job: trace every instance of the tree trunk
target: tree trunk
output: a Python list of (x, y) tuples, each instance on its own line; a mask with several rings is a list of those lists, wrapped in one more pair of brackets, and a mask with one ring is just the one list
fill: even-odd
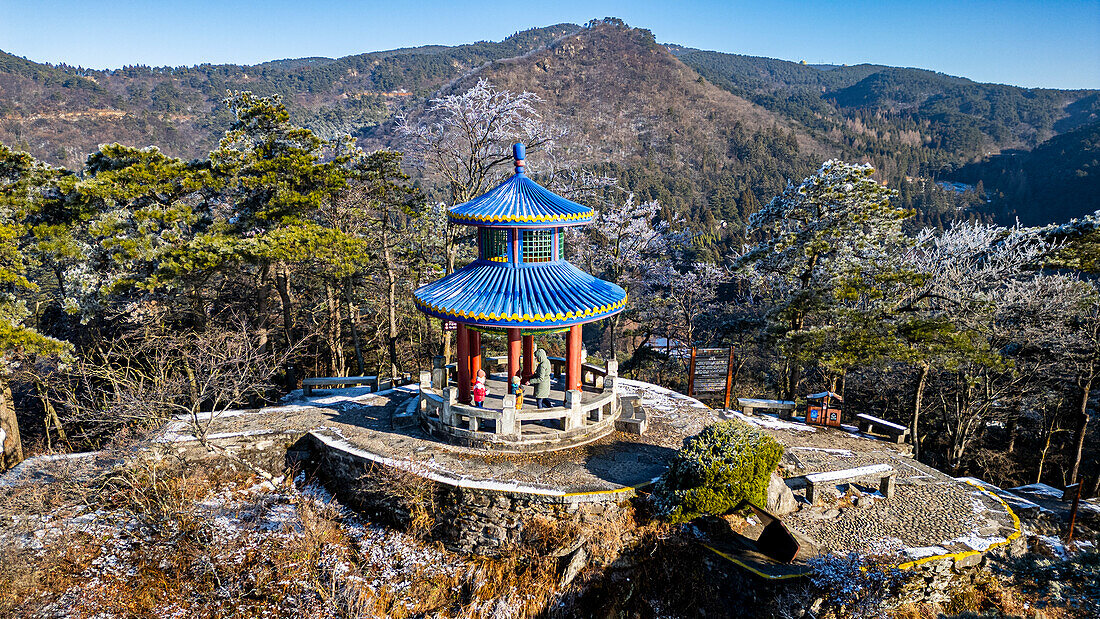
[(397, 299), (396, 294), (397, 276), (388, 241), (388, 236), (383, 242), (384, 261), (388, 286), (387, 291), (388, 321), (387, 342), (390, 364), (390, 377), (396, 379), (399, 374), (397, 354), (397, 346), (398, 332), (396, 312)]
[(1095, 363), (1090, 369), (1089, 375), (1080, 385), (1081, 392), (1079, 401), (1077, 426), (1075, 432), (1075, 453), (1069, 483), (1075, 483), (1078, 477), (1083, 454), (1083, 449), (1087, 432), (1087, 428), (1090, 418), (1087, 407), (1091, 392), (1091, 387), (1095, 377)]
[(914, 453), (914, 459), (919, 459), (920, 453), (920, 444), (919, 423), (924, 391), (927, 383), (927, 379), (930, 371), (930, 363), (926, 362), (921, 365), (917, 383), (915, 390), (913, 404), (913, 411), (910, 429)]
[(363, 359), (361, 343), (357, 325), (357, 312), (353, 311), (351, 300), (351, 285), (350, 279), (345, 282), (344, 290), (350, 329), (353, 339), (357, 364), (357, 371), (360, 376), (364, 375), (365, 367)]
[(295, 345), (294, 333), (293, 302), (289, 281), (289, 270), (285, 267), (278, 270), (276, 281), (278, 293), (281, 301), (283, 320), (283, 325), (288, 347)]
[(24, 458), (19, 429), (10, 386), (7, 377), (0, 375), (0, 435), (3, 439), (0, 443), (0, 470), (5, 470), (21, 462)]
[(41, 382), (36, 380), (36, 388), (45, 413), (45, 426), (47, 442), (47, 446), (51, 448), (49, 435), (51, 425), (55, 428), (59, 441), (63, 442), (67, 442), (67, 436), (54, 406), (49, 398), (47, 389)]
[(325, 296), (328, 313), (328, 323), (326, 333), (328, 342), (330, 370), (334, 376), (346, 376), (346, 364), (344, 358), (342, 344), (342, 327), (343, 323), (339, 301), (331, 281), (326, 277), (325, 282)]
[(1055, 417), (1047, 431), (1043, 447), (1041, 451), (1040, 458), (1036, 475), (1036, 483), (1041, 483), (1042, 476), (1044, 471), (1045, 463), (1051, 444), (1053, 435), (1058, 431), (1057, 426), (1057, 418)]

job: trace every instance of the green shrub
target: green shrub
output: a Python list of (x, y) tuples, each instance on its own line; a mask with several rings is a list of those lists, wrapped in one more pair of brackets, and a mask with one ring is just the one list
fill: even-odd
[(772, 437), (743, 422), (732, 420), (717, 423), (707, 427), (697, 435), (687, 438), (668, 469), (655, 485), (653, 495), (658, 513), (667, 520), (674, 522), (684, 522), (703, 515), (718, 515), (728, 512), (745, 498), (761, 507), (766, 505), (768, 483), (783, 453), (782, 446)]

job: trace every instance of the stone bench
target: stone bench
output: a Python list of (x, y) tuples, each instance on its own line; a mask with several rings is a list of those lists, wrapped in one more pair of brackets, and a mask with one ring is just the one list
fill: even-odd
[(909, 435), (909, 428), (903, 425), (884, 420), (880, 418), (865, 414), (858, 414), (856, 417), (859, 423), (860, 431), (871, 435), (873, 430), (878, 429), (880, 434), (885, 434), (893, 441), (900, 444), (906, 441)]
[(368, 385), (377, 390), (378, 377), (374, 376), (351, 376), (349, 377), (325, 377), (309, 378), (303, 379), (303, 395), (309, 397), (315, 388), (324, 387), (331, 387), (335, 388), (362, 385)]
[(772, 400), (749, 398), (738, 398), (737, 402), (745, 415), (752, 415), (755, 409), (776, 410), (780, 411), (779, 416), (785, 418), (791, 417), (796, 407), (796, 403), (792, 401)]
[(894, 495), (897, 472), (890, 464), (877, 464), (857, 468), (810, 474), (805, 476), (806, 482), (806, 499), (811, 504), (816, 504), (819, 490), (818, 486), (825, 485), (835, 485), (839, 483), (847, 483), (861, 478), (872, 477), (879, 477), (879, 491), (887, 499), (891, 499)]
[(372, 393), (387, 390), (399, 385), (408, 384), (411, 379), (410, 374), (404, 374), (395, 380), (387, 377), (367, 376), (332, 377), (320, 377), (303, 379), (303, 395), (308, 398), (314, 390), (324, 390), (324, 388), (339, 388), (360, 385), (367, 385), (371, 387)]
[(620, 396), (621, 415), (615, 422), (615, 426), (616, 430), (638, 435), (642, 435), (647, 430), (647, 422), (645, 409), (640, 404), (641, 397), (637, 396)]

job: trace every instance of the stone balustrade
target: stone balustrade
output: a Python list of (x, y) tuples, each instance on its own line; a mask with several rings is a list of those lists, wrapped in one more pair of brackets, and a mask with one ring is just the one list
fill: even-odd
[[(457, 388), (443, 382), (451, 372), (440, 364), (431, 372), (421, 372), (418, 413), (422, 426), (432, 435), (460, 445), (506, 451), (544, 451), (571, 447), (598, 439), (613, 431), (621, 411), (617, 381), (617, 361), (611, 360), (606, 369), (594, 364), (582, 364), (582, 382), (589, 390), (572, 390), (565, 392), (564, 405), (550, 408), (517, 410), (515, 394), (504, 395), (501, 408), (479, 408), (457, 402)], [(552, 421), (556, 428), (546, 424), (532, 425), (524, 430), (524, 422), (542, 422)], [(551, 363), (557, 361), (564, 365), (563, 359), (551, 359)], [(487, 357), (486, 361), (493, 362), (495, 358)]]

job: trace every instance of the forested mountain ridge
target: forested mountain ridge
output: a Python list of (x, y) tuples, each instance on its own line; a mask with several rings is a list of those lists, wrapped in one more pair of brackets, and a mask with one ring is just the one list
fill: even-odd
[[(0, 142), (23, 149), (48, 162), (76, 169), (99, 144), (117, 142), (137, 146), (155, 145), (172, 156), (198, 157), (212, 149), (231, 119), (222, 102), (228, 90), (250, 90), (260, 95), (281, 94), (295, 120), (328, 139), (346, 133), (399, 148), (392, 136), (382, 135), (395, 113), (416, 115), (432, 97), (484, 76), (502, 87), (539, 92), (542, 113), (569, 126), (571, 150), (578, 161), (621, 178), (624, 185), (647, 198), (658, 199), (704, 225), (717, 220), (742, 221), (748, 211), (780, 190), (788, 178), (801, 177), (828, 156), (873, 162), (882, 180), (900, 191), (900, 204), (918, 209), (921, 223), (940, 223), (959, 216), (991, 218), (1011, 212), (1042, 221), (1046, 195), (1026, 199), (1009, 187), (990, 187), (999, 201), (994, 210), (979, 193), (943, 191), (934, 181), (966, 179), (955, 170), (1005, 150), (1028, 150), (1099, 117), (1100, 93), (983, 84), (930, 71), (873, 65), (821, 66), (656, 44), (651, 33), (609, 18), (583, 27), (568, 23), (524, 31), (498, 42), (396, 49), (344, 57), (275, 60), (251, 66), (225, 65), (165, 68), (134, 66), (108, 71), (40, 64), (0, 52)], [(1094, 188), (1096, 180), (1086, 173), (1084, 185)]]
[(103, 143), (120, 142), (135, 146), (155, 145), (173, 156), (198, 157), (212, 149), (232, 119), (222, 102), (228, 90), (248, 90), (260, 95), (280, 94), (296, 120), (328, 138), (341, 133), (355, 134), (387, 117), (406, 95), (422, 97), (468, 71), (493, 60), (521, 56), (579, 28), (571, 23), (523, 31), (498, 42), (481, 42), (457, 46), (428, 46), (368, 53), (336, 59), (319, 58), (278, 60), (252, 66), (207, 64), (190, 67), (151, 67), (139, 65), (106, 71), (40, 64), (0, 51), (0, 142), (17, 146), (52, 164), (80, 168), (85, 157)]
[[(558, 146), (572, 160), (592, 167), (601, 174), (618, 179), (622, 187), (637, 194), (639, 200), (656, 200), (669, 209), (707, 226), (716, 220), (743, 221), (747, 216), (744, 201), (750, 206), (782, 190), (788, 179), (803, 175), (839, 151), (814, 139), (795, 122), (709, 83), (654, 40), (650, 30), (625, 28), (614, 24), (600, 24), (561, 39), (523, 58), (494, 62), (447, 87), (440, 94), (462, 93), (481, 78), (512, 92), (532, 92), (543, 98), (540, 107), (545, 119), (569, 130)], [(376, 131), (388, 147), (401, 148), (401, 144), (385, 124)], [(405, 111), (413, 119), (424, 109), (413, 102)], [(533, 159), (533, 172), (538, 172), (538, 161)], [(755, 198), (741, 198), (747, 192)]]

